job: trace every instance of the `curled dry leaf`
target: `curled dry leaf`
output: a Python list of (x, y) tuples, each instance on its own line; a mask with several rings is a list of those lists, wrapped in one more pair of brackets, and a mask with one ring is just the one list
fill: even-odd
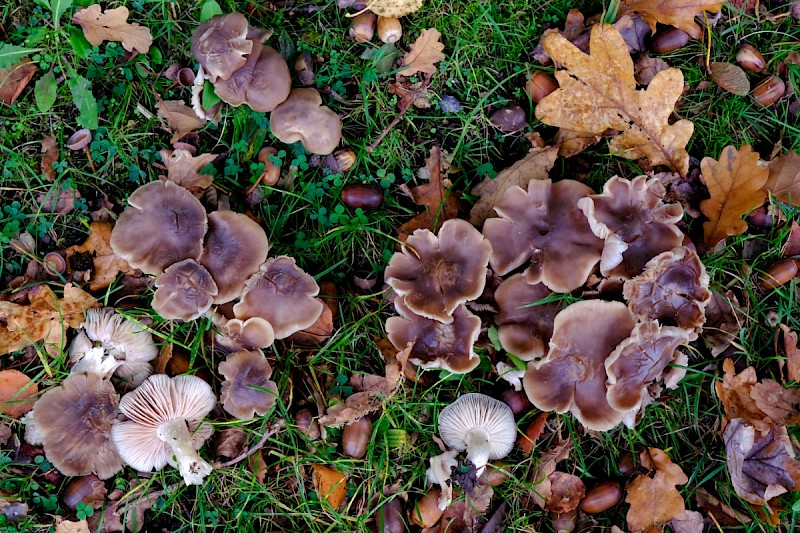
[(524, 434), (518, 437), (517, 442), (524, 454), (528, 455), (533, 451), (535, 444), (543, 433), (549, 412), (542, 412), (528, 425), (524, 432)]
[(174, 143), (187, 134), (204, 126), (206, 121), (197, 117), (193, 109), (189, 107), (181, 100), (158, 101), (158, 116), (167, 122), (168, 130), (172, 132), (171, 142)]
[(539, 459), (530, 477), (530, 481), (533, 486), (531, 495), (535, 503), (541, 508), (545, 507), (547, 499), (552, 497), (552, 490), (549, 476), (555, 471), (557, 463), (568, 458), (572, 450), (573, 445), (571, 437), (557, 442), (543, 453)]
[(127, 22), (129, 11), (126, 7), (120, 7), (102, 12), (100, 5), (94, 4), (79, 11), (73, 16), (72, 21), (82, 27), (86, 39), (93, 46), (99, 46), (104, 40), (121, 42), (125, 50), (130, 52), (135, 50), (140, 53), (144, 54), (148, 52), (153, 40), (149, 29), (138, 24), (131, 24)]
[(439, 42), (442, 33), (435, 29), (426, 29), (421, 32), (419, 36), (412, 45), (408, 53), (404, 56), (402, 61), (404, 66), (408, 67), (399, 72), (404, 76), (411, 76), (420, 72), (431, 74), (436, 72), (436, 63), (444, 59), (445, 55), (441, 52), (444, 48), (444, 44)]
[(565, 513), (576, 509), (586, 492), (585, 485), (579, 477), (566, 473), (558, 471), (554, 471), (547, 477), (550, 484), (550, 494), (546, 499), (546, 509), (559, 513)]
[(244, 449), (247, 439), (247, 435), (245, 431), (239, 427), (229, 427), (219, 432), (216, 438), (216, 446), (215, 450), (217, 456), (224, 457), (228, 459), (232, 459), (239, 456)]
[(772, 160), (769, 165), (769, 176), (764, 189), (769, 192), (779, 200), (794, 205), (800, 205), (800, 155), (794, 151), (790, 151), (785, 154)]
[(64, 254), (69, 264), (71, 258), (77, 254), (88, 254), (92, 257), (93, 269), (89, 283), (90, 290), (95, 291), (105, 288), (112, 284), (120, 273), (131, 275), (134, 271), (126, 261), (115, 254), (110, 245), (112, 226), (108, 221), (95, 221), (91, 223), (89, 236), (83, 244), (70, 247), (65, 250)]
[(90, 531), (87, 520), (83, 519), (83, 520), (76, 521), (62, 520), (56, 524), (55, 533), (90, 533)]
[(709, 220), (703, 224), (705, 242), (708, 247), (712, 247), (729, 236), (741, 234), (748, 228), (742, 216), (765, 202), (766, 194), (763, 190), (768, 178), (769, 170), (763, 166), (759, 166), (759, 156), (748, 145), (744, 145), (738, 150), (732, 146), (725, 147), (718, 161), (706, 156), (701, 162), (702, 175), (711, 197), (701, 202), (700, 208)]
[(191, 192), (196, 196), (202, 195), (203, 191), (211, 186), (213, 180), (213, 176), (208, 174), (201, 174), (200, 170), (207, 165), (214, 161), (216, 154), (201, 154), (197, 156), (192, 155), (189, 151), (184, 149), (170, 150), (165, 149), (161, 151), (162, 160), (167, 168), (168, 174), (165, 179), (175, 183), (185, 188)]
[(798, 348), (798, 335), (785, 325), (781, 324), (781, 328), (783, 332), (783, 343), (785, 354), (787, 360), (786, 364), (787, 368), (787, 380), (796, 382), (800, 381), (800, 348)]
[(634, 76), (638, 84), (645, 86), (649, 85), (655, 76), (660, 72), (668, 69), (669, 65), (662, 59), (652, 57), (647, 54), (640, 54), (635, 62), (634, 69)]
[(627, 515), (627, 523), (630, 531), (660, 531), (661, 527), (675, 517), (682, 515), (686, 509), (684, 501), (676, 486), (688, 483), (688, 478), (679, 466), (673, 463), (665, 452), (656, 448), (650, 448), (641, 452), (641, 460), (643, 465), (651, 465), (655, 470), (655, 475), (640, 474), (626, 485), (627, 496), (625, 501), (631, 505)]
[(705, 12), (718, 12), (724, 2), (712, 0), (684, 0), (680, 1), (670, 0), (623, 0), (620, 10), (620, 14), (633, 13), (638, 13), (655, 33), (657, 23), (674, 26), (684, 31), (694, 38), (700, 40), (703, 36), (703, 31), (695, 21), (695, 17)]
[(0, 371), (0, 415), (4, 415), (14, 419), (18, 419), (32, 409), (35, 400), (32, 400), (38, 392), (38, 385), (23, 373), (17, 370), (10, 369)]
[(0, 70), (0, 102), (10, 106), (14, 103), (33, 77), (37, 69), (36, 64), (27, 57), (17, 63), (6, 68)]
[(623, 157), (642, 160), (644, 166), (648, 168), (663, 164), (685, 176), (688, 171), (689, 157), (685, 147), (693, 131), (693, 124), (687, 120), (680, 120), (671, 125), (668, 120), (683, 89), (683, 76), (680, 70), (672, 68), (657, 73), (646, 90), (637, 90), (633, 63), (623, 38), (613, 26), (599, 23), (591, 31), (590, 54), (584, 54), (560, 34), (552, 33), (543, 37), (542, 44), (553, 59), (565, 67), (555, 73), (560, 88), (540, 101), (536, 108), (536, 116), (546, 124), (600, 136), (608, 129), (622, 132), (610, 141), (610, 148)]
[(708, 516), (713, 517), (713, 521), (723, 526), (738, 526), (751, 523), (752, 519), (744, 513), (737, 511), (721, 501), (702, 487), (699, 487), (696, 493), (696, 500), (697, 506), (705, 512)]
[(733, 292), (729, 290), (725, 293), (718, 293), (711, 290), (711, 298), (705, 310), (706, 320), (703, 326), (702, 338), (706, 345), (711, 351), (712, 356), (717, 357), (726, 350), (737, 337), (739, 332), (746, 323), (747, 315), (740, 310), (738, 302)]
[(333, 509), (338, 509), (346, 498), (347, 486), (347, 478), (345, 474), (324, 465), (316, 464), (312, 464), (312, 481), (316, 492), (319, 497), (326, 500)]
[(58, 160), (60, 156), (60, 151), (55, 136), (51, 136), (43, 138), (41, 145), (41, 156), (42, 154), (41, 167), (42, 173), (50, 183), (56, 179), (56, 170), (54, 169), (54, 165)]

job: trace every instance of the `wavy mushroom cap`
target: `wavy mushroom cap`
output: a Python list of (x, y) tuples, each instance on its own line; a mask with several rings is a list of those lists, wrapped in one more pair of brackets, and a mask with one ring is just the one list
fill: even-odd
[(172, 265), (156, 278), (156, 289), (152, 303), (153, 308), (165, 319), (187, 321), (196, 319), (209, 310), (218, 291), (217, 285), (209, 272), (194, 259), (188, 259)]
[(498, 329), (499, 339), (503, 349), (526, 361), (545, 357), (553, 331), (555, 316), (563, 309), (560, 302), (554, 302), (532, 305), (553, 293), (543, 283), (529, 284), (524, 274), (517, 274), (504, 281), (496, 290), (494, 295), (498, 310), (494, 321)]
[(241, 295), (247, 279), (258, 270), (267, 258), (269, 247), (267, 236), (259, 224), (245, 215), (231, 211), (215, 211), (208, 215), (209, 227), (205, 237), (204, 250), (198, 262), (211, 274), (219, 290), (212, 303), (221, 304), (233, 300)]
[(267, 348), (273, 344), (275, 339), (274, 331), (271, 324), (261, 317), (252, 317), (246, 320), (235, 319), (223, 320), (218, 325), (218, 333), (216, 337), (216, 342), (223, 351), (230, 353)]
[(219, 364), (219, 372), (226, 378), (222, 385), (220, 400), (224, 410), (236, 418), (243, 420), (251, 420), (255, 415), (263, 416), (275, 405), (277, 397), (277, 386), (274, 381), (270, 380), (272, 369), (263, 353), (259, 351), (241, 351), (231, 355), (224, 361)]
[(248, 58), (246, 64), (225, 81), (220, 80), (215, 85), (215, 93), (225, 102), (233, 106), (238, 106), (246, 102), (254, 111), (263, 112), (271, 112), (288, 98), (291, 90), (291, 76), (288, 65), (282, 56), (273, 48), (255, 41), (252, 54)]
[(689, 343), (689, 332), (681, 328), (662, 326), (655, 321), (637, 323), (629, 338), (623, 340), (605, 361), (605, 366), (608, 379), (608, 387), (607, 398), (610, 405), (618, 411), (638, 410), (642, 402), (642, 396), (650, 384), (662, 378), (668, 365), (676, 360), (676, 351), (678, 347)]
[(491, 253), (491, 244), (468, 221), (458, 219), (444, 221), (437, 236), (426, 229), (417, 229), (405, 242), (402, 251), (394, 254), (390, 260), (385, 272), (386, 282), (400, 295), (404, 297), (404, 302), (413, 313), (442, 322), (451, 322), (454, 309), (461, 304), (474, 299), (482, 294), (485, 284), (488, 261)]
[(300, 141), (306, 150), (315, 154), (326, 155), (332, 153), (341, 140), (341, 121), (338, 115), (326, 106), (322, 106), (322, 100), (319, 92), (311, 88), (298, 88), (291, 91), (287, 99), (275, 108), (270, 117), (270, 128), (272, 133), (282, 142), (289, 144)]
[(667, 191), (658, 179), (640, 176), (631, 181), (615, 176), (605, 183), (603, 193), (580, 199), (577, 204), (586, 216), (595, 235), (605, 241), (600, 264), (601, 273), (605, 276), (616, 276), (629, 279), (639, 274), (649, 260), (659, 254), (681, 245), (684, 235), (676, 225), (683, 216), (683, 209), (679, 203), (664, 204), (663, 199)]
[(68, 376), (60, 386), (48, 391), (36, 402), (32, 416), (47, 458), (64, 476), (82, 476), (94, 473), (101, 479), (108, 479), (121, 470), (124, 464), (112, 440), (112, 429), (116, 424), (117, 408), (120, 400), (112, 384), (95, 374), (81, 373)]
[(543, 283), (554, 292), (571, 292), (585, 283), (601, 256), (603, 242), (593, 234), (586, 218), (577, 205), (578, 200), (593, 192), (590, 187), (573, 180), (563, 180), (554, 184), (549, 180), (530, 180), (527, 191), (518, 186), (510, 187), (494, 209), (501, 218), (490, 218), (484, 223), (483, 232), (492, 245), (491, 266), (501, 276), (517, 268), (530, 259), (530, 265), (526, 272), (529, 283)]
[(394, 302), (395, 307), (400, 316), (389, 317), (386, 322), (386, 332), (391, 343), (399, 350), (406, 349), (409, 343), (413, 343), (408, 357), (411, 362), (425, 368), (443, 368), (454, 373), (466, 373), (476, 368), (480, 360), (473, 347), (479, 336), (481, 319), (469, 312), (463, 304), (458, 306), (452, 314), (453, 322), (445, 323), (417, 315), (406, 306), (402, 297), (397, 297)]
[(198, 259), (202, 252), (203, 237), (207, 228), (206, 212), (201, 203), (187, 190), (170, 181), (154, 181), (139, 187), (129, 198), (128, 205), (118, 219), (112, 231), (110, 245), (115, 254), (129, 263), (131, 267), (141, 269), (144, 273), (156, 275), (160, 274), (169, 266), (185, 259)]
[(248, 23), (242, 13), (233, 13), (215, 16), (201, 24), (193, 33), (191, 39), (191, 53), (204, 69), (212, 83), (229, 78), (232, 74), (245, 65), (248, 56), (252, 51), (254, 42), (248, 38)]
[(310, 327), (322, 313), (324, 304), (314, 297), (319, 293), (319, 286), (313, 278), (297, 266), (294, 257), (280, 256), (275, 258), (270, 258), (260, 267), (259, 271), (248, 279), (240, 301), (233, 308), (235, 317), (244, 320), (257, 316), (269, 322), (273, 329), (275, 339), (283, 339), (296, 332)]
[(711, 293), (708, 288), (709, 278), (705, 268), (696, 252), (686, 247), (678, 247), (670, 251), (660, 254), (649, 261), (641, 274), (625, 282), (623, 289), (623, 295), (633, 313), (643, 319), (654, 319), (667, 326), (676, 326), (690, 331), (690, 340), (695, 340), (705, 321), (705, 309), (711, 298)]
[(526, 393), (532, 404), (541, 410), (562, 413), (569, 411), (587, 428), (599, 431), (609, 430), (621, 422), (624, 414), (614, 409), (607, 400), (605, 361), (618, 345), (631, 334), (636, 321), (624, 303), (588, 300), (572, 304), (556, 316), (549, 351), (545, 359), (537, 363), (529, 363), (523, 382)]

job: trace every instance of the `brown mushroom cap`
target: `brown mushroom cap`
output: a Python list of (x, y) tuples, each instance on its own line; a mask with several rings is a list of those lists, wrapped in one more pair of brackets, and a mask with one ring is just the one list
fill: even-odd
[(224, 361), (219, 364), (219, 372), (226, 378), (222, 385), (220, 400), (225, 411), (238, 419), (245, 420), (250, 420), (256, 415), (263, 416), (275, 405), (277, 397), (277, 386), (274, 381), (270, 380), (272, 369), (263, 353), (259, 351), (241, 351), (231, 355)]
[(218, 291), (217, 286), (209, 272), (201, 265), (191, 258), (174, 264), (157, 277), (155, 284), (157, 288), (152, 303), (153, 308), (165, 319), (186, 321), (196, 319), (209, 310)]
[(111, 383), (95, 374), (80, 373), (67, 377), (60, 386), (48, 391), (36, 402), (33, 413), (33, 421), (41, 436), (46, 457), (65, 476), (81, 476), (95, 473), (100, 479), (108, 479), (122, 469), (123, 463), (111, 438), (112, 428), (116, 423), (117, 407), (120, 399)]
[(319, 287), (314, 279), (297, 266), (294, 257), (280, 256), (275, 258), (270, 258), (262, 264), (258, 272), (248, 279), (240, 301), (232, 308), (237, 319), (244, 320), (256, 316), (263, 318), (272, 325), (276, 339), (283, 339), (296, 332), (311, 326), (323, 312), (324, 303), (314, 298), (319, 292)]
[(298, 88), (291, 91), (288, 98), (274, 109), (270, 118), (270, 130), (280, 141), (289, 144), (301, 141), (306, 150), (314, 154), (326, 155), (332, 152), (341, 141), (341, 121), (338, 115), (326, 106), (322, 106), (322, 100), (319, 92), (311, 88)]
[(274, 331), (271, 324), (261, 317), (252, 317), (243, 321), (239, 319), (221, 320), (225, 323), (217, 324), (219, 320), (216, 316), (215, 321), (220, 331), (216, 337), (216, 342), (221, 349), (229, 353), (241, 351), (267, 348), (273, 344), (275, 339)]
[(291, 90), (291, 76), (288, 65), (282, 56), (272, 47), (263, 45), (256, 41), (253, 46), (253, 50), (244, 66), (236, 71), (226, 80), (220, 80), (215, 85), (215, 93), (225, 102), (233, 106), (237, 106), (246, 103), (255, 111), (262, 112), (271, 112), (280, 104), (288, 98)]
[(248, 23), (242, 13), (234, 13), (215, 16), (201, 24), (193, 33), (191, 39), (191, 53), (204, 69), (212, 83), (216, 83), (218, 79), (226, 80), (237, 70), (244, 66), (247, 60), (246, 56), (252, 52), (254, 42), (248, 38)]
[(84, 128), (79, 130), (78, 130), (70, 136), (66, 144), (67, 148), (74, 151), (83, 149), (89, 145), (92, 139), (92, 135), (89, 129)]
[(472, 349), (479, 335), (481, 322), (480, 318), (469, 312), (463, 304), (456, 307), (452, 315), (452, 322), (446, 323), (417, 315), (406, 306), (402, 297), (397, 297), (394, 302), (395, 307), (400, 316), (389, 317), (386, 322), (386, 332), (391, 343), (399, 350), (405, 349), (409, 343), (413, 343), (409, 356), (410, 361), (424, 368), (443, 368), (454, 373), (467, 373), (474, 369), (481, 361)]
[(206, 212), (201, 203), (187, 190), (170, 181), (154, 181), (139, 187), (129, 198), (128, 205), (118, 219), (112, 231), (110, 245), (115, 254), (129, 263), (131, 267), (140, 269), (147, 274), (160, 274), (169, 266), (185, 259), (198, 259), (202, 251), (203, 237), (207, 228)]
[(635, 325), (635, 319), (623, 303), (596, 300), (587, 300), (572, 304), (556, 316), (548, 356), (538, 363), (530, 362), (523, 383), (527, 395), (533, 405), (544, 411), (570, 412), (587, 428), (599, 431), (609, 430), (622, 421), (623, 413), (614, 409), (607, 401), (605, 360), (623, 340), (629, 336)]
[(587, 220), (577, 205), (577, 201), (593, 192), (589, 187), (574, 180), (563, 180), (554, 184), (549, 180), (530, 180), (527, 191), (516, 186), (507, 189), (495, 210), (501, 218), (490, 218), (484, 223), (483, 232), (492, 244), (491, 267), (500, 275), (504, 275), (520, 266), (530, 258), (531, 263), (526, 273), (530, 284), (541, 282), (555, 292), (571, 292), (585, 283), (601, 256), (603, 242), (592, 233)]
[(681, 328), (662, 326), (655, 321), (637, 323), (629, 338), (623, 340), (605, 361), (605, 366), (608, 378), (608, 389), (607, 398), (610, 405), (618, 411), (631, 411), (640, 407), (643, 391), (652, 383), (661, 378), (667, 365), (675, 361), (677, 347), (689, 343), (689, 333)]
[(215, 211), (208, 215), (209, 227), (205, 237), (204, 249), (199, 261), (212, 276), (218, 288), (218, 292), (213, 302), (219, 304), (228, 302), (240, 296), (244, 288), (246, 279), (257, 271), (267, 257), (269, 246), (266, 234), (259, 224), (245, 215), (231, 211)]
[(469, 222), (459, 219), (451, 219), (443, 223), (437, 237), (427, 229), (418, 229), (407, 239), (401, 252), (395, 253), (390, 260), (385, 272), (386, 282), (400, 295), (404, 297), (404, 302), (413, 313), (442, 322), (452, 322), (452, 311), (459, 305), (480, 296), (484, 288), (491, 245)]
[(517, 274), (507, 279), (496, 289), (494, 296), (498, 306), (498, 312), (495, 316), (495, 323), (498, 329), (500, 343), (505, 350), (526, 361), (545, 357), (553, 330), (555, 317), (562, 309), (561, 303), (557, 301), (533, 306), (528, 305), (550, 296), (552, 293), (543, 283), (529, 284), (524, 274)]
[(677, 247), (670, 251), (660, 254), (649, 261), (641, 274), (624, 283), (623, 294), (632, 312), (641, 319), (654, 319), (665, 325), (681, 327), (690, 331), (690, 340), (695, 340), (705, 321), (705, 308), (712, 296), (708, 288), (709, 278), (705, 268), (696, 252), (686, 247)]
[(601, 273), (606, 276), (617, 276), (629, 279), (641, 272), (648, 261), (657, 255), (681, 245), (684, 235), (676, 225), (683, 215), (683, 208), (677, 203), (666, 204), (662, 201), (667, 191), (658, 179), (640, 176), (631, 181), (614, 176), (605, 183), (603, 193), (578, 200), (578, 204), (587, 218), (594, 234), (605, 241), (600, 267)]

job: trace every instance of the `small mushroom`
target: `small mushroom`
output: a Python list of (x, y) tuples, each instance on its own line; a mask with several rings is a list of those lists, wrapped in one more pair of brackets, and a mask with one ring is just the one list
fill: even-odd
[(426, 473), (428, 481), (432, 484), (438, 484), (440, 487), (440, 495), (438, 501), (438, 509), (444, 511), (449, 506), (452, 501), (453, 489), (453, 484), (451, 480), (451, 475), (452, 469), (458, 467), (458, 461), (454, 458), (460, 451), (456, 449), (452, 449), (444, 452), (429, 459), (430, 466)]
[(213, 317), (214, 323), (219, 329), (216, 339), (217, 345), (224, 351), (231, 353), (246, 350), (251, 350), (267, 348), (273, 344), (275, 339), (274, 331), (271, 324), (261, 317), (252, 317), (246, 320), (234, 319), (227, 319), (216, 312)]
[(196, 319), (209, 310), (215, 297), (218, 293), (218, 288), (211, 275), (204, 267), (191, 258), (172, 265), (156, 278), (156, 289), (152, 303), (153, 308), (165, 319), (187, 321)]
[(300, 141), (308, 152), (322, 155), (331, 154), (341, 140), (341, 121), (338, 115), (326, 106), (322, 106), (322, 100), (318, 90), (311, 88), (300, 88), (292, 90), (287, 99), (275, 108), (270, 117), (270, 130), (281, 141), (288, 144)]
[(249, 27), (246, 18), (240, 13), (233, 13), (215, 16), (201, 24), (193, 33), (191, 37), (191, 53), (198, 61), (212, 83), (216, 83), (218, 79), (226, 80), (247, 63), (247, 56), (253, 51), (254, 41), (247, 38)]
[(481, 295), (485, 285), (487, 266), (492, 246), (468, 221), (458, 219), (444, 221), (437, 236), (426, 229), (417, 229), (407, 239), (401, 252), (395, 253), (390, 260), (384, 275), (386, 282), (400, 295), (404, 297), (405, 304), (413, 312), (421, 316), (447, 323), (452, 322), (452, 313), (456, 307)]
[(525, 361), (537, 359), (545, 356), (553, 329), (553, 325), (556, 315), (561, 311), (562, 305), (557, 301), (539, 304), (536, 303), (553, 294), (543, 283), (529, 284), (524, 274), (517, 274), (504, 281), (496, 290), (494, 295), (498, 306), (498, 312), (495, 316), (495, 323), (498, 329), (500, 343), (505, 350)]
[(131, 267), (140, 269), (147, 274), (160, 274), (169, 266), (185, 259), (199, 259), (202, 252), (203, 239), (207, 228), (206, 212), (201, 203), (187, 190), (170, 181), (154, 181), (139, 187), (129, 198), (128, 205), (118, 219), (112, 231), (110, 245), (115, 254), (129, 263)]
[(512, 411), (505, 403), (485, 395), (477, 393), (468, 393), (460, 397), (441, 411), (438, 422), (440, 436), (447, 446), (467, 453), (466, 460), (471, 462), (476, 468), (476, 478), (481, 476), (489, 460), (502, 459), (511, 452), (516, 439), (516, 425)]
[(186, 484), (202, 484), (204, 479), (212, 471), (212, 466), (202, 459), (197, 452), (213, 431), (211, 425), (202, 423), (203, 419), (215, 405), (216, 398), (209, 385), (198, 377), (186, 375), (171, 378), (161, 373), (150, 377), (137, 388), (123, 396), (118, 409), (130, 420), (115, 424), (112, 430), (112, 437), (124, 462), (139, 471), (146, 472), (163, 468), (167, 463), (178, 468)]
[(71, 135), (67, 142), (67, 148), (72, 151), (83, 150), (86, 155), (93, 173), (95, 168), (91, 153), (88, 147), (92, 139), (92, 135), (89, 129), (84, 128), (77, 131)]
[(238, 106), (244, 103), (251, 107), (254, 111), (263, 112), (270, 112), (287, 99), (291, 89), (291, 76), (288, 65), (281, 55), (273, 48), (254, 41), (252, 53), (248, 57), (245, 65), (237, 70), (226, 80), (219, 80), (214, 85), (216, 94), (225, 102), (233, 106)]
[(277, 387), (274, 381), (270, 380), (272, 369), (263, 353), (259, 351), (242, 351), (232, 354), (224, 361), (219, 364), (219, 373), (226, 378), (222, 385), (220, 399), (224, 410), (236, 418), (242, 420), (251, 420), (255, 415), (263, 416), (275, 405), (277, 397)]

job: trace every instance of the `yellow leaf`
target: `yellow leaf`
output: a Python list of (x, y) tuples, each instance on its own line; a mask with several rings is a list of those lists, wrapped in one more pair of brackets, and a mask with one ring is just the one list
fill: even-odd
[(610, 148), (623, 157), (641, 160), (646, 169), (662, 164), (685, 175), (688, 171), (689, 157), (685, 147), (693, 131), (693, 124), (687, 120), (680, 120), (670, 125), (668, 120), (683, 89), (683, 75), (679, 69), (669, 68), (656, 74), (647, 89), (637, 90), (633, 62), (627, 51), (627, 45), (618, 31), (611, 25), (595, 25), (592, 30), (590, 40), (591, 54), (585, 54), (557, 32), (543, 36), (542, 44), (553, 59), (565, 67), (555, 73), (560, 88), (540, 101), (536, 108), (536, 117), (546, 124), (594, 135), (601, 135), (609, 129), (622, 132), (610, 141)]
[(333, 509), (338, 509), (346, 498), (346, 476), (336, 470), (320, 464), (312, 464), (313, 471), (312, 478), (314, 488), (317, 493), (318, 497), (325, 499)]
[(732, 145), (723, 149), (719, 162), (708, 156), (701, 161), (702, 176), (710, 194), (710, 198), (701, 202), (700, 209), (709, 220), (703, 224), (705, 244), (710, 248), (727, 237), (743, 233), (747, 228), (747, 224), (741, 217), (752, 209), (764, 203), (767, 195), (763, 190), (768, 178), (769, 172), (768, 167), (758, 166), (759, 158), (758, 154), (753, 152), (749, 145), (744, 145), (737, 151)]
[(688, 482), (688, 478), (678, 465), (673, 464), (665, 452), (655, 447), (641, 452), (642, 464), (653, 467), (656, 474), (652, 477), (643, 473), (627, 484), (626, 502), (631, 505), (627, 515), (628, 530), (632, 531), (653, 530), (657, 531), (674, 517), (682, 515), (685, 510), (685, 503), (675, 485), (682, 485)]
[(764, 189), (769, 192), (779, 200), (783, 202), (795, 205), (800, 205), (800, 155), (793, 151), (787, 153), (771, 161), (769, 167), (769, 177)]
[(0, 371), (0, 415), (5, 415), (13, 418), (18, 419), (33, 408), (34, 398), (38, 391), (37, 384), (20, 371), (11, 369)]
[(93, 4), (79, 11), (73, 16), (72, 21), (81, 26), (88, 42), (93, 46), (99, 46), (104, 40), (121, 42), (125, 50), (130, 51), (135, 50), (140, 53), (147, 53), (153, 41), (152, 36), (149, 29), (138, 24), (128, 24), (127, 19), (130, 11), (124, 7), (106, 10), (104, 14), (98, 4)]
[(415, 12), (421, 8), (424, 0), (374, 0), (368, 3), (367, 8), (377, 15), (381, 16), (399, 18)]
[(424, 29), (411, 47), (410, 51), (403, 57), (403, 63), (407, 68), (401, 71), (402, 76), (411, 76), (419, 72), (431, 74), (436, 73), (436, 68), (435, 64), (446, 57), (442, 52), (444, 45), (438, 41), (442, 34), (437, 29)]
[(715, 0), (623, 0), (619, 15), (633, 12), (638, 13), (655, 33), (657, 23), (674, 26), (684, 31), (694, 38), (700, 40), (703, 36), (703, 31), (695, 22), (695, 17), (705, 11), (710, 12), (719, 12), (723, 3)]

